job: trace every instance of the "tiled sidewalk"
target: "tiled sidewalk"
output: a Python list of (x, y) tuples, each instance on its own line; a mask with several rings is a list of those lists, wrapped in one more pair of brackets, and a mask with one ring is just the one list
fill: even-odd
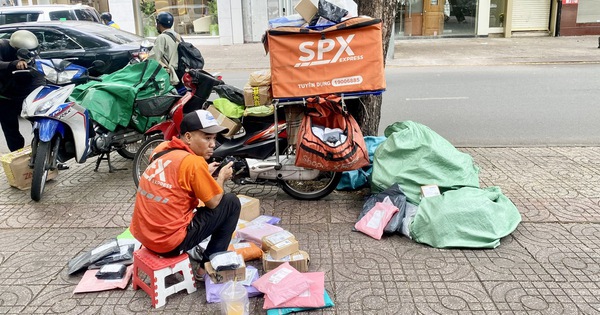
[[(363, 203), (361, 195), (356, 193), (335, 193), (321, 201), (296, 201), (274, 189), (259, 187), (243, 187), (241, 192), (261, 198), (261, 213), (282, 217), (281, 226), (295, 234), (303, 250), (311, 255), (310, 270), (326, 272), (326, 288), (337, 305), (323, 314), (487, 314), (516, 313), (539, 314), (592, 314), (600, 312), (600, 225), (600, 147), (551, 147), (546, 148), (460, 148), (472, 156), (481, 169), (480, 178), (482, 187), (498, 185), (520, 210), (523, 220), (514, 233), (501, 241), (501, 245), (493, 250), (436, 249), (415, 243), (404, 237), (390, 236), (378, 241), (351, 230)], [(0, 178), (0, 313), (129, 314), (163, 313), (217, 314), (220, 305), (206, 303), (204, 287), (199, 282), (199, 290), (191, 295), (181, 292), (168, 298), (166, 306), (157, 310), (151, 309), (149, 297), (142, 291), (133, 291), (130, 284), (127, 289), (72, 295), (73, 290), (82, 275), (67, 276), (67, 262), (79, 253), (93, 248), (122, 232), (128, 225), (133, 207), (135, 189), (129, 171), (108, 173), (106, 165), (93, 173), (93, 161), (83, 165), (71, 164), (71, 169), (60, 172), (58, 179), (48, 184), (41, 203), (31, 202), (28, 192), (9, 187), (3, 172)], [(252, 314), (262, 314), (262, 298), (252, 298)], [(115, 157), (116, 167), (131, 167), (130, 161)]]

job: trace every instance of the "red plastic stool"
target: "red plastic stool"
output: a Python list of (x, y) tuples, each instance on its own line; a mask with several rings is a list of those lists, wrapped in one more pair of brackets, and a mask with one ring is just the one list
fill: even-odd
[[(143, 248), (134, 252), (133, 273), (133, 290), (140, 288), (146, 292), (152, 298), (152, 306), (156, 308), (166, 305), (166, 297), (182, 290), (186, 288), (188, 295), (196, 291), (196, 284), (193, 276), (193, 272), (188, 255), (184, 253), (176, 257), (168, 258), (164, 258), (145, 248)], [(184, 279), (180, 282), (172, 285), (167, 288), (165, 285), (165, 277), (180, 272)], [(139, 277), (139, 270), (143, 271), (148, 275), (150, 282), (150, 286)]]

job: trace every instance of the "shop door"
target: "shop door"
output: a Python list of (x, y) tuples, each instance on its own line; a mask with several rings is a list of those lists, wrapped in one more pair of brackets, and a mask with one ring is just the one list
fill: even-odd
[(551, 5), (551, 0), (521, 0), (519, 1), (513, 1), (512, 18), (512, 31), (543, 31), (548, 30)]
[(434, 36), (441, 35), (443, 31), (444, 15), (444, 8), (445, 0), (424, 0), (423, 3), (423, 36)]

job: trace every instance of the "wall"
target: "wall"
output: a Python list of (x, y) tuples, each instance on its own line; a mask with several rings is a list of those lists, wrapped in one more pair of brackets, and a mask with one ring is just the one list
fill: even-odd
[(113, 18), (113, 21), (119, 25), (121, 29), (132, 33), (136, 33), (136, 23), (134, 11), (135, 6), (133, 0), (108, 0), (109, 10)]
[(572, 4), (563, 4), (561, 9), (560, 30), (560, 35), (563, 36), (594, 35), (600, 35), (600, 23), (577, 23), (578, 3)]

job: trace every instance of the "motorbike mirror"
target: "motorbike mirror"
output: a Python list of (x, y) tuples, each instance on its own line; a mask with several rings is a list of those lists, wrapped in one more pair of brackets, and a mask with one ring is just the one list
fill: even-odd
[(105, 62), (101, 60), (95, 60), (94, 62), (93, 60), (92, 67), (90, 67), (90, 69), (93, 68), (101, 68), (105, 66)]
[(22, 60), (26, 60), (32, 58), (34, 54), (27, 49), (22, 48), (17, 51), (17, 57)]
[(67, 60), (62, 60), (56, 67), (56, 69), (60, 72), (64, 71), (65, 68), (71, 64), (71, 62)]

